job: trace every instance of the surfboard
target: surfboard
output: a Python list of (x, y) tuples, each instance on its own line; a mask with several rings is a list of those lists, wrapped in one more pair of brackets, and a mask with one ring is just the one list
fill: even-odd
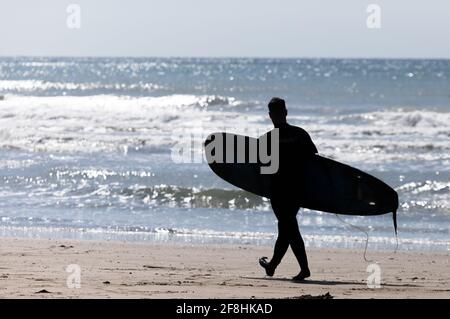
[[(299, 187), (300, 206), (308, 209), (338, 214), (366, 216), (393, 213), (394, 226), (397, 231), (396, 214), (398, 207), (398, 195), (396, 191), (379, 179), (356, 168), (319, 155), (315, 155), (302, 162), (302, 182), (303, 187)], [(234, 186), (263, 197), (270, 198), (271, 192), (272, 174), (262, 174), (261, 167), (265, 165), (258, 161), (249, 161), (249, 153), (253, 146), (258, 144), (258, 139), (240, 135), (221, 132), (209, 135), (205, 142), (205, 156), (209, 166), (216, 175)], [(228, 143), (211, 144), (219, 139)], [(244, 145), (244, 148), (239, 148), (238, 145)], [(232, 156), (226, 156), (231, 152)], [(219, 152), (221, 156), (217, 156)]]

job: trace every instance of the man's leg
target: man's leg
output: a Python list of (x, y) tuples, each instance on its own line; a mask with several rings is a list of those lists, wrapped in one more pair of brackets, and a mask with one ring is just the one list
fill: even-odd
[(267, 276), (273, 276), (275, 270), (280, 263), (282, 259), (287, 251), (289, 247), (289, 229), (288, 220), (284, 216), (286, 208), (279, 204), (279, 202), (275, 200), (271, 201), (272, 208), (278, 220), (278, 234), (274, 249), (274, 253), (272, 259), (268, 263), (265, 258), (260, 258), (260, 265), (265, 268)]
[(280, 264), (289, 247), (289, 238), (288, 234), (289, 228), (287, 221), (282, 218), (278, 218), (278, 236), (275, 244), (273, 257), (272, 258), (270, 264), (275, 268)]
[(305, 247), (304, 242), (300, 233), (298, 223), (296, 216), (291, 215), (288, 223), (287, 224), (289, 228), (287, 232), (289, 237), (289, 243), (294, 254), (300, 266), (301, 270), (300, 274), (293, 279), (301, 280), (305, 278), (309, 277), (310, 273), (309, 269), (308, 264), (307, 256)]

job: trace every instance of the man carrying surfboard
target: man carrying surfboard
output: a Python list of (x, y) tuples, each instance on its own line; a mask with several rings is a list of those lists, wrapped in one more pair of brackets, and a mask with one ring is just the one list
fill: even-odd
[(229, 183), (251, 193), (270, 199), (273, 210), (278, 220), (278, 235), (272, 259), (268, 262), (267, 257), (260, 258), (259, 262), (268, 275), (272, 277), (290, 245), (302, 270), (293, 280), (300, 281), (310, 276), (304, 243), (299, 230), (296, 216), (300, 207), (336, 214), (356, 216), (367, 216), (393, 213), (394, 229), (397, 235), (397, 212), (399, 201), (397, 192), (384, 182), (360, 170), (317, 154), (317, 149), (306, 130), (287, 124), (287, 111), (285, 101), (279, 98), (273, 98), (269, 104), (269, 114), (275, 128), (258, 139), (224, 132), (211, 133), (205, 141), (205, 154), (208, 164), (215, 174)]
[(304, 242), (300, 233), (296, 216), (300, 207), (301, 198), (299, 196), (303, 187), (301, 166), (303, 162), (318, 152), (308, 133), (303, 129), (299, 127), (293, 126), (287, 123), (287, 117), (288, 113), (285, 101), (280, 98), (274, 98), (268, 103), (269, 115), (275, 128), (278, 129), (279, 137), (279, 168), (277, 172), (271, 176), (271, 205), (276, 217), (278, 221), (278, 236), (275, 244), (273, 257), (269, 262), (267, 257), (260, 258), (259, 263), (265, 270), (268, 276), (273, 276), (277, 267), (281, 261), (290, 246), (300, 266), (301, 270), (299, 274), (292, 279), (295, 281), (301, 281), (310, 276), (310, 272)]

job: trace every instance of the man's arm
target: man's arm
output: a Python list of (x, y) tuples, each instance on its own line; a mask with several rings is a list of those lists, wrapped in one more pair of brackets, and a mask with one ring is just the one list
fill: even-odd
[(300, 128), (301, 132), (300, 137), (300, 143), (303, 148), (311, 154), (318, 154), (318, 152), (317, 148), (313, 142), (309, 134), (304, 129)]

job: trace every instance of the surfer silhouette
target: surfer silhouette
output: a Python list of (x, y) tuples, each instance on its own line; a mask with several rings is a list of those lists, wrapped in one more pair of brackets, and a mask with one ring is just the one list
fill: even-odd
[(271, 176), (271, 205), (278, 222), (278, 236), (275, 245), (272, 259), (268, 261), (266, 256), (259, 259), (259, 263), (265, 270), (267, 276), (273, 276), (277, 267), (282, 260), (289, 247), (290, 246), (300, 266), (301, 270), (299, 274), (292, 279), (295, 281), (301, 281), (310, 276), (310, 272), (304, 242), (300, 233), (296, 216), (300, 207), (302, 188), (307, 187), (302, 182), (302, 163), (310, 157), (318, 152), (308, 133), (303, 129), (299, 127), (293, 126), (287, 123), (287, 117), (288, 113), (285, 101), (280, 98), (274, 98), (268, 103), (269, 115), (275, 128), (279, 130), (279, 168), (277, 172)]

